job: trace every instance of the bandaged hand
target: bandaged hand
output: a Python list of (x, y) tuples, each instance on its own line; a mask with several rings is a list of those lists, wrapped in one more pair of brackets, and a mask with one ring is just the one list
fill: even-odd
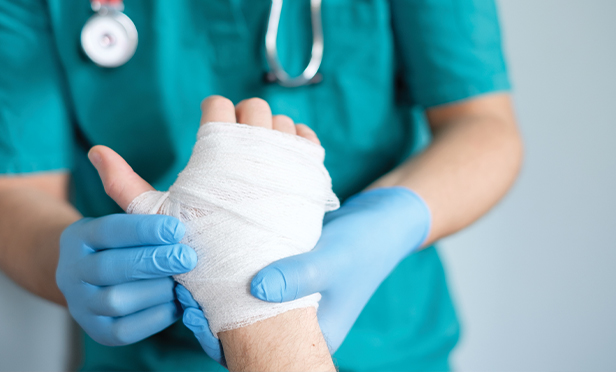
[(375, 291), (401, 261), (423, 245), (429, 232), (431, 223), (431, 211), (419, 195), (405, 187), (386, 187), (362, 192), (350, 198), (337, 210), (326, 215), (321, 237), (315, 248), (307, 253), (282, 259), (261, 270), (253, 279), (251, 289), (256, 298), (275, 303), (290, 301), (315, 293), (320, 293), (322, 297), (318, 311), (319, 324), (332, 354), (339, 348)]
[(131, 213), (149, 214), (160, 213), (176, 217), (186, 225), (186, 234), (182, 242), (194, 248), (199, 258), (197, 267), (192, 271), (174, 278), (188, 289), (204, 311), (213, 334), (244, 326), (296, 308), (317, 306), (320, 295), (316, 294), (281, 304), (266, 303), (250, 295), (250, 283), (255, 274), (262, 268), (279, 259), (306, 252), (312, 249), (320, 236), (324, 212), (338, 208), (338, 201), (331, 189), (331, 181), (323, 165), (324, 152), (315, 135), (308, 127), (300, 124), (296, 125), (287, 117), (266, 115), (262, 111), (270, 108), (261, 100), (246, 100), (236, 107), (220, 107), (231, 103), (219, 97), (211, 97), (202, 103), (203, 115), (196, 145), (188, 165), (168, 192), (158, 192), (132, 171), (123, 159), (109, 148), (98, 146), (91, 150), (100, 157), (97, 167), (107, 193), (124, 209)]

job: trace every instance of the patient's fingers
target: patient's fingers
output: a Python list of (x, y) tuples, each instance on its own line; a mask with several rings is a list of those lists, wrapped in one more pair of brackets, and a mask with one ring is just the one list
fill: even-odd
[(241, 101), (236, 107), (236, 112), (237, 122), (239, 123), (262, 127), (268, 129), (272, 129), (272, 114), (269, 105), (265, 100), (258, 98), (252, 98)]
[(296, 131), (294, 123), (292, 119), (287, 116), (283, 115), (277, 115), (272, 118), (273, 125), (273, 129), (279, 131), (286, 133), (295, 135)]
[(122, 157), (108, 147), (99, 145), (94, 147), (89, 151), (88, 156), (90, 160), (97, 170), (102, 181), (107, 194), (125, 211), (132, 200), (144, 192), (155, 190), (152, 186), (135, 173)]
[(231, 100), (221, 96), (212, 95), (206, 98), (201, 102), (201, 106), (202, 114), (200, 124), (202, 125), (208, 122), (219, 122), (236, 123), (235, 108)]
[(304, 138), (309, 140), (314, 143), (320, 145), (320, 141), (317, 136), (315, 132), (310, 128), (304, 124), (296, 124), (296, 127), (295, 125), (297, 135)]

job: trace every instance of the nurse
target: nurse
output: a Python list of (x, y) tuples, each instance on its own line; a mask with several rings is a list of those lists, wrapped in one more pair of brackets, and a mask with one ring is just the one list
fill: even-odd
[[(92, 62), (79, 46), (81, 28), (93, 12), (86, 0), (0, 0), (0, 189), (0, 268), (19, 285), (39, 296), (67, 307), (84, 330), (84, 370), (209, 370), (218, 368), (216, 345), (212, 345), (197, 307), (187, 310), (183, 321), (171, 275), (191, 270), (196, 263), (190, 247), (179, 245), (184, 227), (172, 217), (125, 215), (107, 195), (86, 153), (93, 145), (102, 144), (115, 149), (142, 177), (160, 191), (169, 187), (189, 158), (199, 124), (199, 101), (216, 93), (236, 103), (253, 96), (267, 100), (273, 112), (314, 129), (327, 153), (325, 163), (343, 207), (326, 217), (322, 237), (314, 252), (271, 264), (253, 279), (251, 293), (264, 301), (286, 301), (320, 291), (319, 323), (341, 370), (448, 370), (448, 356), (458, 339), (460, 330), (437, 252), (432, 243), (469, 225), (490, 209), (512, 185), (521, 163), (522, 149), (508, 91), (510, 87), (502, 51), (496, 10), (493, 0), (324, 1), (322, 13), (324, 47), (320, 83), (291, 88), (263, 80), (268, 67), (264, 40), (270, 1), (126, 1), (125, 11), (137, 28), (140, 40), (132, 58), (119, 68), (102, 68)], [(309, 61), (312, 41), (309, 1), (292, 1), (283, 5), (278, 34), (278, 58), (290, 75), (298, 75)], [(67, 255), (75, 245), (83, 248), (83, 257)]]

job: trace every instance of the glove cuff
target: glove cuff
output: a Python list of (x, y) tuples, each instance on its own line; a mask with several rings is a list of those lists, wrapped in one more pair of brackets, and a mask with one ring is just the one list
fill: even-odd
[(361, 192), (348, 199), (345, 204), (374, 204), (374, 208), (382, 209), (380, 208), (389, 209), (386, 213), (393, 216), (398, 219), (402, 219), (403, 226), (407, 228), (408, 238), (412, 242), (411, 249), (407, 249), (406, 255), (412, 253), (424, 245), (431, 230), (432, 222), (432, 214), (427, 204), (421, 196), (409, 188), (401, 186), (395, 186), (393, 187), (382, 187)]

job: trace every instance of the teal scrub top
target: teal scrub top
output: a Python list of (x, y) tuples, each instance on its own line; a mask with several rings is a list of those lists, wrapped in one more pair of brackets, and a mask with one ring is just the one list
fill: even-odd
[[(358, 192), (429, 142), (423, 112), (428, 108), (509, 88), (494, 0), (324, 0), (322, 13), (325, 43), (321, 84), (296, 88), (264, 83), (263, 74), (268, 69), (264, 51), (264, 38), (270, 2), (266, 0), (125, 0), (125, 13), (134, 21), (140, 36), (135, 56), (125, 65), (114, 69), (97, 68), (80, 50), (80, 30), (92, 12), (88, 0), (0, 0), (0, 174), (17, 174), (63, 170), (72, 172), (72, 199), (84, 216), (98, 216), (121, 211), (105, 194), (97, 174), (85, 156), (90, 145), (103, 144), (115, 149), (137, 172), (158, 189), (167, 190), (188, 161), (199, 124), (201, 99), (216, 93), (237, 102), (248, 97), (262, 97), (270, 103), (274, 114), (284, 114), (315, 129), (326, 151), (325, 165), (331, 174), (335, 191), (342, 200)], [(432, 247), (407, 257), (379, 287), (334, 357), (342, 371), (386, 370), (448, 370), (448, 355), (458, 340), (460, 330), (437, 251)], [(104, 347), (86, 337), (83, 371), (139, 370), (168, 371), (214, 370), (223, 368), (209, 359), (181, 321), (150, 338), (126, 347)], [(311, 36), (309, 1), (285, 1), (277, 46), (283, 66), (292, 74), (301, 72), (310, 58)]]

